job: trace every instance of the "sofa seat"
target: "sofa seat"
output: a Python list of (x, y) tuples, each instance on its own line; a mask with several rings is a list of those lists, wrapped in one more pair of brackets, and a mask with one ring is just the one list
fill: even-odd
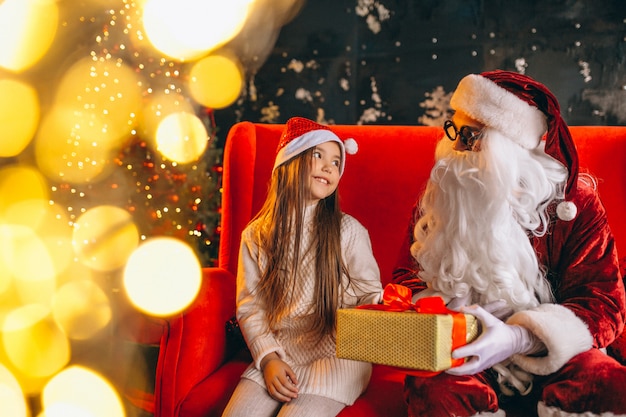
[[(250, 358), (245, 350), (229, 339), (225, 324), (235, 313), (235, 279), (241, 232), (248, 222), (258, 211), (264, 201), (277, 145), (283, 125), (258, 124), (243, 122), (232, 127), (226, 140), (224, 158), (221, 230), (218, 267), (205, 268), (201, 291), (193, 304), (182, 314), (169, 318), (166, 332), (161, 339), (155, 386), (155, 417), (219, 417)], [(443, 135), (442, 128), (421, 126), (342, 125), (331, 127), (342, 138), (354, 137), (360, 147), (357, 155), (348, 155), (346, 171), (339, 186), (342, 209), (356, 218), (369, 230), (374, 253), (380, 267), (383, 285), (390, 282), (392, 271), (405, 235), (412, 206), (424, 187), (433, 163), (435, 143)], [(581, 172), (587, 171), (598, 177), (598, 190), (606, 208), (623, 262), (626, 252), (626, 224), (623, 220), (626, 203), (626, 127), (579, 126), (570, 128), (579, 151)], [(402, 397), (403, 373), (374, 364), (373, 377), (366, 392), (351, 406), (344, 409), (339, 416), (384, 417), (406, 416), (406, 406)], [(504, 406), (508, 416), (533, 417), (537, 412), (522, 401)], [(626, 349), (626, 340), (623, 336), (618, 343)]]

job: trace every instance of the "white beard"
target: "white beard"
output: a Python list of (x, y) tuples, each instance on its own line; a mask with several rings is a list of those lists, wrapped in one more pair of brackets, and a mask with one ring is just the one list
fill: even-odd
[(471, 302), (482, 304), (504, 298), (514, 310), (529, 308), (552, 299), (550, 287), (528, 236), (545, 234), (550, 222), (545, 209), (553, 199), (562, 197), (562, 189), (567, 176), (567, 169), (543, 152), (543, 147), (531, 151), (524, 149), (496, 131), (485, 129), (479, 152), (457, 152), (452, 149), (453, 143), (446, 138), (442, 139), (437, 146), (436, 159), (425, 193), (420, 203), (420, 218), (415, 229), (415, 242), (410, 250), (420, 266), (420, 277), (431, 288), (449, 297), (470, 297)]

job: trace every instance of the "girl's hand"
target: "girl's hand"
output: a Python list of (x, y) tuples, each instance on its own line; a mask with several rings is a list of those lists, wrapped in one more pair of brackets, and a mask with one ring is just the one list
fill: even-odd
[(287, 363), (281, 360), (276, 353), (268, 354), (262, 361), (261, 364), (265, 381), (269, 395), (276, 400), (283, 402), (288, 402), (298, 396), (297, 379), (295, 374)]

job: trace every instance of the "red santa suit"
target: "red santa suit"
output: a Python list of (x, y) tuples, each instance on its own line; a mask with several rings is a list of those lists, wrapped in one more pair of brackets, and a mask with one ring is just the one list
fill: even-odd
[[(505, 416), (503, 409), (512, 407), (525, 408), (541, 417), (554, 416), (609, 416), (626, 415), (626, 368), (606, 351), (619, 358), (626, 355), (618, 349), (613, 348), (623, 332), (626, 313), (624, 286), (615, 245), (604, 208), (592, 182), (579, 180), (577, 154), (567, 128), (561, 118), (556, 100), (546, 88), (528, 77), (503, 71), (496, 71), (466, 77), (459, 85), (451, 103), (456, 110), (460, 109), (487, 125), (502, 123), (503, 129), (516, 124), (499, 111), (494, 118), (482, 101), (495, 100), (502, 109), (524, 102), (545, 114), (549, 120), (544, 151), (568, 167), (569, 174), (564, 201), (555, 201), (548, 206), (549, 228), (544, 235), (530, 237), (532, 246), (551, 286), (554, 301), (516, 312), (506, 319), (506, 323), (525, 327), (545, 345), (545, 351), (537, 355), (514, 354), (497, 373), (491, 368), (473, 375), (454, 375), (443, 373), (431, 378), (407, 377), (405, 391), (410, 415), (431, 417), (488, 415)], [(409, 232), (393, 277), (393, 282), (410, 287), (415, 294), (427, 287), (419, 276), (420, 268), (410, 251), (419, 212), (417, 204)]]

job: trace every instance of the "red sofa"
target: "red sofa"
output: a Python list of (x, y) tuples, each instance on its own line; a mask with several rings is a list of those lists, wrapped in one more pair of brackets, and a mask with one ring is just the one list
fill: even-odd
[[(155, 399), (155, 417), (200, 417), (219, 416), (240, 376), (250, 360), (244, 350), (235, 351), (227, 345), (225, 324), (235, 313), (235, 278), (241, 231), (260, 207), (264, 199), (278, 141), (283, 125), (268, 125), (243, 122), (234, 126), (227, 137), (224, 156), (221, 238), (220, 242), (218, 267), (204, 269), (204, 279), (201, 291), (195, 302), (184, 314), (169, 319), (161, 340), (156, 376)], [(406, 230), (411, 207), (424, 185), (432, 165), (435, 144), (442, 134), (441, 128), (418, 126), (361, 126), (344, 125), (332, 127), (341, 138), (354, 137), (359, 145), (358, 154), (347, 156), (347, 168), (339, 187), (342, 209), (362, 222), (369, 230), (375, 255), (379, 263), (383, 284), (388, 283)], [(598, 187), (607, 210), (619, 248), (623, 248), (622, 260), (626, 254), (626, 222), (622, 219), (626, 203), (626, 127), (571, 127), (579, 151), (581, 168), (590, 171), (599, 178)], [(340, 416), (406, 416), (402, 392), (403, 375), (375, 365), (369, 389), (351, 406), (343, 410)], [(510, 405), (513, 411), (508, 414), (533, 416), (535, 410)]]

